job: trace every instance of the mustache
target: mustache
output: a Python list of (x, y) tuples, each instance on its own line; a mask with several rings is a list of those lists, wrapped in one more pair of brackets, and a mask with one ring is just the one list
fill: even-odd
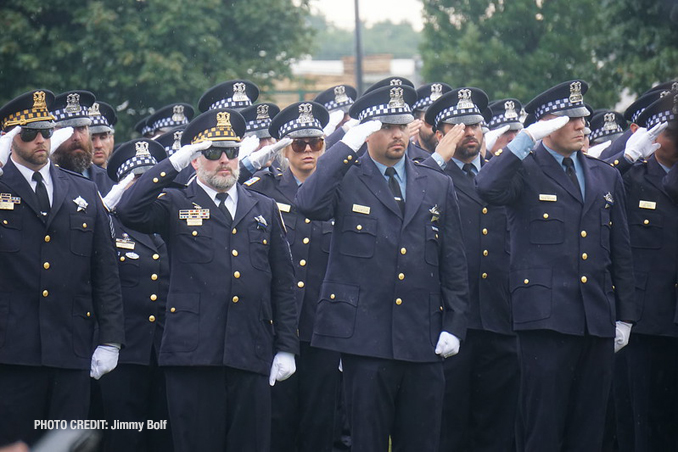
[(400, 140), (393, 140), (390, 145), (391, 147), (396, 145), (400, 145), (404, 147), (405, 145), (404, 141)]

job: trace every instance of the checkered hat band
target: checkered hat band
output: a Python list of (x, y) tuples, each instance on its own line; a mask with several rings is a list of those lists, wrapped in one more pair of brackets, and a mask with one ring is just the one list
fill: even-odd
[(177, 149), (173, 149), (172, 146), (166, 146), (165, 149), (166, 152), (168, 157), (170, 157), (179, 150)]
[(636, 123), (636, 122), (638, 118), (642, 113), (645, 109), (646, 108), (643, 108), (638, 110), (632, 115), (631, 120), (632, 123)]
[(309, 129), (315, 129), (322, 130), (323, 128), (321, 124), (318, 120), (314, 118), (314, 121), (310, 123), (308, 122), (300, 122), (296, 119), (282, 125), (279, 130), (279, 136), (282, 137), (296, 130)]
[(154, 123), (151, 127), (152, 130), (157, 130), (161, 128), (171, 128), (180, 126), (188, 124), (188, 119), (184, 117), (184, 120), (180, 121), (174, 121), (170, 118), (162, 118)]
[(583, 101), (574, 103), (570, 102), (568, 97), (564, 99), (559, 99), (552, 101), (550, 101), (536, 109), (535, 114), (536, 118), (539, 119), (547, 114), (555, 111), (559, 111), (570, 108), (583, 107), (584, 105)]
[(518, 118), (514, 118), (508, 119), (506, 118), (504, 113), (502, 113), (496, 116), (493, 116), (489, 124), (490, 129), (496, 128), (496, 127), (512, 123), (516, 123), (520, 122)]
[(677, 117), (670, 111), (664, 111), (650, 117), (646, 122), (646, 128), (649, 129), (660, 123), (668, 122), (675, 119)]
[(403, 107), (389, 108), (387, 104), (372, 106), (362, 111), (359, 115), (359, 120), (362, 121), (365, 119), (377, 116), (384, 116), (400, 114), (411, 114), (412, 111), (409, 105), (407, 104)]
[(90, 118), (89, 114), (88, 107), (81, 106), (80, 110), (76, 112), (68, 112), (64, 109), (56, 110), (52, 112), (56, 119), (56, 121), (61, 121), (65, 120), (85, 117), (86, 118)]
[(251, 106), (252, 104), (250, 100), (244, 101), (235, 101), (231, 98), (223, 99), (216, 102), (212, 104), (209, 108), (209, 110), (217, 109), (222, 108), (242, 108)]
[(333, 100), (328, 102), (324, 104), (325, 108), (329, 111), (330, 111), (346, 106), (351, 105), (355, 102), (350, 98), (346, 101), (345, 101), (337, 103), (337, 102)]
[(141, 134), (144, 135), (151, 133), (155, 130), (148, 126), (144, 126), (141, 131)]
[(271, 123), (271, 119), (268, 119), (264, 120), (260, 120), (250, 121), (246, 123), (246, 131), (248, 132), (257, 130), (268, 129)]
[(143, 156), (136, 156), (131, 158), (126, 161), (120, 166), (116, 172), (116, 176), (117, 176), (119, 181), (123, 175), (136, 168), (146, 166), (153, 166), (158, 163), (153, 156), (149, 155), (145, 155)]
[(24, 110), (10, 115), (2, 122), (2, 129), (5, 129), (10, 126), (18, 125), (23, 126), (32, 122), (47, 121), (51, 121), (55, 120), (54, 116), (45, 108), (35, 109), (31, 108), (31, 109)]
[(427, 98), (420, 99), (416, 101), (412, 108), (413, 110), (422, 109), (428, 107), (433, 104), (433, 101), (429, 98), (431, 97), (425, 97)]
[(229, 127), (227, 128), (222, 127), (218, 128), (215, 127), (204, 131), (200, 133), (192, 140), (191, 144), (199, 143), (205, 141), (229, 141), (238, 142), (241, 140), (236, 135), (232, 128)]
[(450, 118), (458, 116), (464, 116), (476, 114), (481, 115), (480, 111), (474, 104), (474, 107), (469, 109), (459, 109), (455, 106), (449, 107), (439, 112), (435, 119), (435, 123), (437, 124)]
[(99, 115), (95, 116), (90, 116), (90, 117), (92, 121), (90, 127), (95, 126), (104, 126), (112, 128), (114, 126), (111, 126), (107, 119), (104, 115)]
[(595, 140), (599, 138), (618, 133), (622, 133), (623, 131), (619, 125), (616, 126), (618, 127), (614, 130), (609, 130), (599, 129), (592, 131), (589, 137), (591, 141)]

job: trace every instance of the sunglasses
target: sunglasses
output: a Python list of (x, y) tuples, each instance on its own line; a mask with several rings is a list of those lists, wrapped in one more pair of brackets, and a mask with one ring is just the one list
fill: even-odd
[(20, 132), (20, 137), (22, 141), (27, 143), (33, 141), (37, 136), (39, 132), (44, 139), (48, 139), (52, 137), (54, 129), (39, 129), (23, 128), (23, 126)]
[(222, 153), (225, 153), (227, 158), (230, 160), (237, 158), (239, 154), (239, 148), (235, 147), (221, 148), (212, 147), (202, 151), (202, 155), (208, 160), (216, 161), (221, 158)]
[(292, 150), (296, 153), (301, 153), (305, 152), (307, 144), (310, 147), (312, 152), (317, 152), (321, 150), (324, 144), (324, 138), (320, 137), (313, 137), (315, 138), (303, 139), (294, 139), (291, 144)]

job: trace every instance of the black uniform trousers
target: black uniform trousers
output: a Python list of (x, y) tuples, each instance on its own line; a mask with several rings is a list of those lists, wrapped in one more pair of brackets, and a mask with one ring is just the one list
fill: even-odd
[(444, 360), (445, 381), (445, 395), (443, 407), (440, 447), (440, 452), (511, 452), (515, 450), (515, 426), (519, 389), (519, 367), (516, 337), (482, 330), (469, 329), (464, 342), (458, 354)]
[(271, 389), (268, 382), (268, 376), (224, 366), (207, 367), (197, 366), (169, 366), (164, 368), (165, 372), (170, 420), (175, 452), (268, 452), (270, 447), (271, 417)]
[(615, 394), (616, 430), (619, 451), (628, 452), (678, 451), (678, 407), (676, 403), (678, 396), (678, 338), (646, 335), (642, 334), (631, 334), (629, 344), (615, 355), (614, 396)]
[(613, 338), (603, 338), (589, 335), (583, 336), (567, 335), (548, 330), (523, 330), (518, 332), (521, 378), (519, 412), (521, 428), (518, 432), (518, 450), (531, 452), (558, 451), (600, 451), (602, 446), (606, 409), (611, 385), (614, 356)]
[(442, 362), (424, 363), (383, 359), (346, 354), (342, 354), (344, 386), (347, 410), (352, 438), (352, 452), (389, 452), (389, 432), (391, 432), (392, 452), (438, 452), (441, 413), (445, 382)]
[(35, 427), (35, 420), (59, 420), (66, 421), (87, 419), (90, 397), (90, 381), (89, 370), (0, 364), (0, 447), (21, 440), (31, 445), (50, 430)]
[(310, 343), (301, 341), (300, 355), (296, 357), (296, 371), (289, 379), (276, 382), (272, 390), (272, 421), (271, 452), (331, 452), (335, 435), (336, 404), (340, 382), (340, 372), (338, 368), (341, 353), (310, 346)]
[(126, 422), (143, 422), (144, 426), (141, 432), (131, 429), (104, 430), (103, 450), (107, 452), (123, 451), (128, 452), (172, 452), (172, 444), (170, 423), (166, 422), (161, 429), (147, 429), (147, 420), (160, 421), (168, 421), (169, 417), (163, 369), (155, 364), (148, 365), (126, 364), (119, 364), (114, 371), (103, 376), (100, 380), (93, 383), (100, 392), (104, 419), (108, 421), (109, 428), (115, 420)]

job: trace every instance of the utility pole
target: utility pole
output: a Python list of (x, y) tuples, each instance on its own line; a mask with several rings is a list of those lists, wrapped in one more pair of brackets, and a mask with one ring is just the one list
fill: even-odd
[(361, 24), (359, 12), (359, 0), (354, 0), (355, 8), (355, 39), (356, 49), (355, 56), (356, 88), (359, 97), (363, 92), (363, 65), (362, 67), (363, 54), (362, 49)]

